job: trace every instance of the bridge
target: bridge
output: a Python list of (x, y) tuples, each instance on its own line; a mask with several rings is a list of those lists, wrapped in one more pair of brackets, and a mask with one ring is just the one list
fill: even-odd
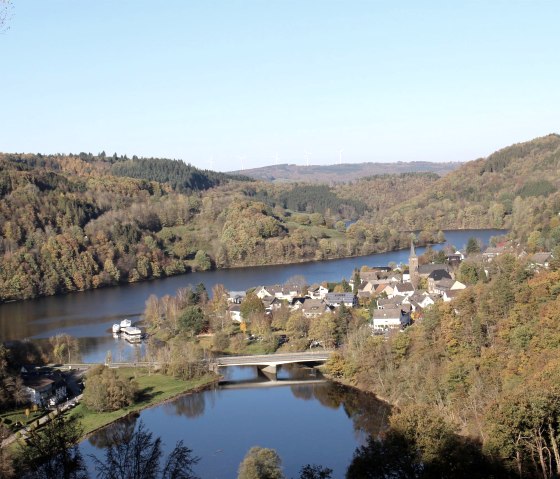
[[(277, 368), (281, 365), (298, 363), (301, 364), (310, 364), (314, 365), (326, 362), (333, 352), (329, 350), (322, 350), (324, 351), (312, 352), (278, 353), (262, 355), (236, 356), (222, 356), (206, 360), (210, 369), (217, 372), (219, 367), (240, 366), (255, 366), (270, 379), (276, 379)], [(136, 362), (112, 362), (104, 365), (114, 368), (131, 367), (159, 368), (162, 365), (158, 362), (152, 362), (138, 361)], [(102, 363), (68, 363), (55, 366), (60, 369), (69, 369), (86, 370), (97, 365)]]
[(218, 357), (214, 359), (214, 368), (217, 373), (219, 367), (242, 366), (255, 366), (268, 377), (272, 379), (276, 379), (277, 368), (282, 365), (299, 363), (300, 364), (318, 364), (326, 362), (332, 353), (332, 351), (324, 350), (326, 351), (313, 352), (279, 353), (263, 355), (241, 356), (228, 356)]

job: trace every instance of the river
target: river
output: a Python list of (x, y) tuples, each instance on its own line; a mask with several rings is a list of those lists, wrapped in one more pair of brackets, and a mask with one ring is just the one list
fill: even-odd
[[(249, 449), (254, 446), (274, 448), (281, 457), (284, 472), (287, 478), (297, 478), (302, 466), (309, 463), (330, 467), (333, 471), (333, 478), (343, 478), (357, 446), (363, 445), (368, 435), (377, 436), (385, 427), (388, 410), (387, 405), (370, 395), (326, 381), (318, 382), (315, 376), (309, 378), (310, 370), (294, 367), (279, 369), (279, 381), (272, 387), (266, 387), (267, 382), (255, 384), (256, 373), (254, 367), (227, 368), (234, 383), (226, 388), (218, 387), (214, 389), (181, 397), (175, 400), (141, 412), (139, 419), (131, 418), (100, 431), (81, 444), (81, 451), (87, 459), (90, 471), (94, 471), (90, 454), (103, 460), (105, 447), (116, 429), (134, 430), (140, 420), (155, 437), (162, 437), (166, 454), (180, 439), (201, 459), (193, 471), (203, 479), (226, 479), (236, 477), (238, 466)], [(282, 386), (283, 381), (298, 379), (300, 384)]]
[[(140, 418), (149, 431), (162, 438), (166, 453), (181, 439), (201, 459), (193, 471), (203, 479), (236, 477), (237, 468), (248, 450), (255, 445), (276, 449), (282, 459), (284, 472), (287, 478), (297, 478), (302, 466), (311, 462), (334, 469), (333, 478), (343, 478), (356, 449), (370, 435), (377, 436), (387, 422), (388, 406), (372, 396), (326, 381), (318, 381), (316, 376), (308, 377), (310, 370), (293, 367), (280, 368), (277, 384), (257, 382), (256, 368), (243, 367), (226, 369), (232, 384), (189, 395), (141, 412), (138, 418), (131, 418), (98, 432), (79, 446), (87, 459), (89, 470), (93, 472), (91, 454), (101, 458), (115, 428), (133, 431)], [(148, 295), (174, 294), (178, 288), (203, 282), (209, 290), (219, 282), (229, 289), (240, 290), (259, 285), (282, 283), (292, 276), (303, 275), (309, 283), (349, 279), (354, 269), (363, 266), (386, 266), (389, 262), (406, 263), (410, 252), (406, 250), (355, 258), (287, 265), (211, 271), (184, 275), (141, 283), (21, 302), (0, 305), (0, 340), (40, 339), (64, 332), (79, 338), (83, 359), (87, 361), (103, 361), (108, 350), (112, 351), (114, 360), (132, 358), (143, 351), (119, 339), (113, 339), (109, 331), (112, 324), (126, 318), (140, 320)], [(490, 237), (504, 233), (499, 230), (446, 231), (447, 241), (461, 249), (472, 235), (487, 244)], [(424, 252), (424, 248), (417, 248), (418, 255)]]
[[(408, 263), (409, 250), (396, 251), (360, 257), (286, 265), (241, 268), (192, 273), (149, 281), (75, 293), (4, 304), (0, 304), (0, 340), (44, 339), (64, 332), (78, 338), (83, 360), (87, 362), (102, 362), (110, 350), (114, 361), (133, 359), (143, 352), (140, 346), (134, 346), (121, 339), (114, 339), (110, 333), (111, 324), (128, 317), (134, 322), (140, 320), (148, 297), (152, 294), (159, 296), (172, 295), (180, 288), (192, 284), (204, 283), (209, 292), (214, 285), (222, 283), (229, 290), (242, 290), (260, 285), (279, 284), (296, 275), (303, 275), (309, 284), (325, 281), (339, 281), (343, 278), (350, 279), (354, 269), (363, 266), (386, 266), (391, 262)], [(447, 243), (463, 249), (470, 237), (476, 237), (486, 244), (492, 236), (504, 234), (504, 230), (463, 230), (445, 232)], [(421, 254), (425, 248), (417, 248), (417, 253)], [(445, 245), (435, 245), (434, 249), (440, 249)]]

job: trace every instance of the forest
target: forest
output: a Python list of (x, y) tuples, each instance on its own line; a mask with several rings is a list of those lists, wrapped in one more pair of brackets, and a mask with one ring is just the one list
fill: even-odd
[[(77, 155), (0, 154), (0, 302), (64, 293), (214, 268), (285, 263), (366, 254), (407, 246), (410, 237), (397, 229), (369, 226), (373, 232), (369, 242), (362, 244), (346, 232), (345, 221), (356, 217), (365, 207), (358, 202), (341, 199), (328, 187), (295, 186), (297, 202), (287, 204), (291, 187), (267, 190), (268, 186), (245, 178), (199, 170), (182, 162), (160, 159), (142, 159), (81, 153)], [(435, 239), (437, 232), (428, 232), (425, 240)]]
[(527, 247), (528, 252), (551, 251), (560, 245), (560, 181), (556, 172), (560, 164), (560, 135), (550, 135), (498, 151), (487, 158), (469, 162), (441, 178), (434, 173), (408, 173), (375, 176), (336, 186), (256, 182), (245, 177), (200, 170), (179, 161), (154, 158), (131, 158), (83, 153), (76, 155), (0, 154), (0, 301), (19, 300), (215, 268), (290, 263), (370, 254), (408, 247), (411, 232), (419, 232), (420, 244), (441, 241), (443, 229), (490, 228), (509, 228), (511, 237)]
[[(392, 335), (385, 341), (365, 330), (353, 330), (344, 348), (328, 365), (331, 374), (359, 387), (374, 392), (395, 406), (393, 424), (397, 430), (408, 429), (408, 438), (419, 455), (414, 461), (436, 456), (443, 461), (441, 431), (445, 430), (448, 437), (459, 434), (463, 442), (469, 440), (483, 452), (485, 467), (492, 463), (502, 465), (502, 477), (557, 477), (560, 467), (560, 454), (558, 444), (560, 440), (560, 396), (559, 313), (560, 273), (558, 260), (553, 264), (550, 271), (535, 273), (513, 255), (504, 255), (495, 259), (487, 266), (489, 275), (465, 291), (451, 303), (441, 302), (426, 310), (421, 318), (404, 332)], [(422, 437), (411, 437), (411, 428), (414, 424), (424, 432)], [(378, 444), (374, 442), (367, 454), (379, 453)], [(428, 432), (429, 428), (434, 428), (432, 437)]]

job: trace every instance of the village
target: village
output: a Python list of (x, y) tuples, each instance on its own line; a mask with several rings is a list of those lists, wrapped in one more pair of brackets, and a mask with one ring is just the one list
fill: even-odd
[[(228, 305), (227, 313), (233, 324), (247, 334), (246, 338), (248, 342), (259, 340), (258, 335), (252, 334), (253, 329), (249, 318), (242, 316), (242, 306), (249, 296), (256, 297), (262, 305), (262, 309), (269, 322), (283, 308), (288, 310), (290, 315), (299, 315), (311, 322), (327, 315), (340, 315), (342, 310), (353, 312), (367, 322), (373, 335), (387, 335), (400, 332), (422, 319), (425, 310), (439, 301), (449, 302), (469, 286), (457, 279), (462, 263), (466, 261), (481, 266), (485, 275), (489, 275), (493, 259), (502, 254), (511, 253), (526, 260), (528, 268), (535, 270), (548, 268), (553, 257), (551, 253), (541, 252), (530, 255), (523, 251), (518, 251), (509, 243), (503, 243), (487, 248), (483, 251), (467, 255), (466, 251), (451, 250), (441, 251), (437, 254), (438, 262), (426, 262), (426, 255), (417, 256), (412, 242), (407, 265), (397, 265), (373, 267), (364, 266), (355, 272), (350, 280), (332, 283), (305, 285), (303, 279), (281, 285), (263, 285), (244, 291), (228, 291), (227, 296)], [(20, 370), (21, 394), (20, 404), (30, 404), (30, 415), (40, 414), (39, 409), (57, 409), (62, 403), (78, 396), (82, 391), (81, 374), (75, 375), (76, 371), (62, 371), (56, 367), (26, 365)], [(288, 342), (294, 347), (321, 348), (332, 348), (341, 345), (336, 341), (325, 341), (310, 334), (298, 342), (281, 330), (276, 332), (278, 349)]]
[[(414, 243), (411, 243), (408, 265), (371, 267), (363, 266), (347, 283), (345, 279), (332, 290), (326, 284), (314, 284), (310, 286), (292, 283), (281, 285), (259, 286), (250, 291), (260, 299), (267, 314), (272, 315), (284, 305), (288, 305), (290, 312), (299, 311), (307, 319), (317, 318), (326, 313), (335, 313), (340, 307), (366, 309), (370, 311), (369, 324), (374, 335), (387, 334), (392, 331), (401, 331), (423, 317), (423, 311), (438, 301), (449, 302), (469, 286), (456, 279), (457, 273), (466, 256), (466, 251), (450, 250), (444, 255), (439, 255), (439, 262), (421, 263), (415, 251)], [(507, 253), (513, 253), (520, 258), (525, 258), (530, 269), (546, 269), (552, 257), (551, 252), (542, 252), (529, 255), (524, 251), (519, 252), (507, 241), (494, 246), (489, 246), (484, 251), (468, 257), (472, 262), (488, 266), (496, 256)], [(231, 320), (240, 324), (244, 322), (241, 311), (241, 304), (249, 292), (245, 291), (230, 291), (228, 298), (230, 305), (228, 310)], [(489, 270), (483, 267), (484, 275), (489, 276)], [(312, 347), (318, 341), (311, 341)]]

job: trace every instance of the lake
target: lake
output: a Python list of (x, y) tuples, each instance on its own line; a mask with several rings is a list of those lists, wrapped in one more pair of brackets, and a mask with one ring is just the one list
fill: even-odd
[[(38, 299), (4, 304), (0, 304), (0, 340), (14, 340), (47, 338), (60, 333), (66, 333), (79, 338), (83, 361), (89, 362), (103, 362), (107, 351), (111, 351), (114, 361), (133, 359), (142, 351), (138, 345), (134, 346), (121, 339), (114, 339), (110, 333), (112, 324), (128, 317), (134, 322), (140, 320), (148, 297), (153, 294), (160, 297), (167, 294), (174, 295), (178, 288), (204, 283), (209, 292), (215, 284), (222, 284), (229, 290), (242, 290), (261, 285), (285, 283), (292, 276), (303, 275), (309, 284), (325, 281), (339, 281), (343, 278), (350, 279), (354, 269), (363, 266), (386, 266), (391, 262), (408, 263), (409, 250), (403, 250), (360, 257), (285, 265), (242, 268), (192, 273), (149, 281)], [(445, 232), (447, 242), (459, 248), (464, 247), (470, 237), (476, 237), (486, 245), (491, 237), (504, 234), (505, 230), (464, 230)], [(433, 246), (436, 250), (441, 249), (444, 244)], [(417, 248), (417, 253), (421, 254), (425, 248)]]

